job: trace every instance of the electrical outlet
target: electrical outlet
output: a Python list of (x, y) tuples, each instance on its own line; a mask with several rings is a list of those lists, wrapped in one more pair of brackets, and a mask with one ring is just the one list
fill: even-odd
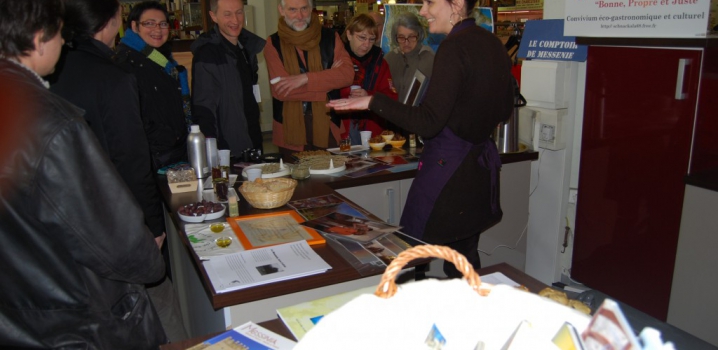
[(552, 143), (555, 141), (555, 126), (548, 124), (541, 124), (540, 133), (540, 140), (545, 142)]
[(576, 204), (577, 202), (577, 190), (575, 189), (570, 189), (569, 192), (568, 202), (572, 204)]
[(538, 135), (539, 143), (539, 147), (555, 151), (565, 149), (566, 145), (564, 140), (563, 121), (567, 114), (567, 109), (554, 110), (540, 109), (537, 119), (537, 124), (539, 124), (539, 130)]

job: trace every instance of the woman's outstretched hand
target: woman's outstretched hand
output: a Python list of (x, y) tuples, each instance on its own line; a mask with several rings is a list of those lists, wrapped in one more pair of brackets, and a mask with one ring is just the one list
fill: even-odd
[(342, 99), (332, 100), (328, 102), (326, 106), (334, 109), (338, 111), (351, 110), (367, 110), (372, 97), (373, 96), (364, 96), (366, 97), (361, 97), (346, 99)]

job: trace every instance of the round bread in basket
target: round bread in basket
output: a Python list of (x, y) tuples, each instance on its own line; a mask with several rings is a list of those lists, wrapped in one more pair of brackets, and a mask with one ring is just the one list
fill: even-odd
[(261, 209), (271, 209), (280, 207), (284, 205), (290, 200), (297, 185), (297, 181), (293, 179), (283, 178), (260, 179), (253, 182), (246, 181), (239, 187), (239, 191), (242, 195), (253, 207)]

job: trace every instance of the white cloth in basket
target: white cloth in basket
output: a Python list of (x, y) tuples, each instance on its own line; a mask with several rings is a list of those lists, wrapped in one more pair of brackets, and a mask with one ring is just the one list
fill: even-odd
[(395, 295), (387, 300), (372, 295), (361, 295), (326, 316), (301, 339), (294, 350), (351, 349), (430, 349), (424, 342), (434, 324), (447, 341), (442, 350), (473, 350), (478, 342), (482, 341), (486, 350), (501, 348), (524, 319), (528, 321), (539, 336), (549, 342), (567, 320), (580, 332), (586, 328), (590, 320), (588, 316), (548, 299), (504, 285), (494, 286), (488, 296), (483, 297), (474, 292), (464, 280), (453, 279), (444, 281), (428, 280), (401, 285)]

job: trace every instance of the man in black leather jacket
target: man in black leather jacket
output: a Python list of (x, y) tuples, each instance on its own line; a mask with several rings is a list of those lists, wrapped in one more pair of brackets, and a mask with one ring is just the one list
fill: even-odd
[(0, 114), (3, 120), (0, 138), (0, 261), (0, 347), (111, 349), (155, 349), (167, 340), (143, 285), (163, 278), (165, 267), (156, 243), (143, 221), (142, 212), (82, 117), (82, 111), (47, 90), (40, 76), (50, 74), (59, 56), (62, 40), (59, 34), (62, 13), (60, 0), (0, 0)]

